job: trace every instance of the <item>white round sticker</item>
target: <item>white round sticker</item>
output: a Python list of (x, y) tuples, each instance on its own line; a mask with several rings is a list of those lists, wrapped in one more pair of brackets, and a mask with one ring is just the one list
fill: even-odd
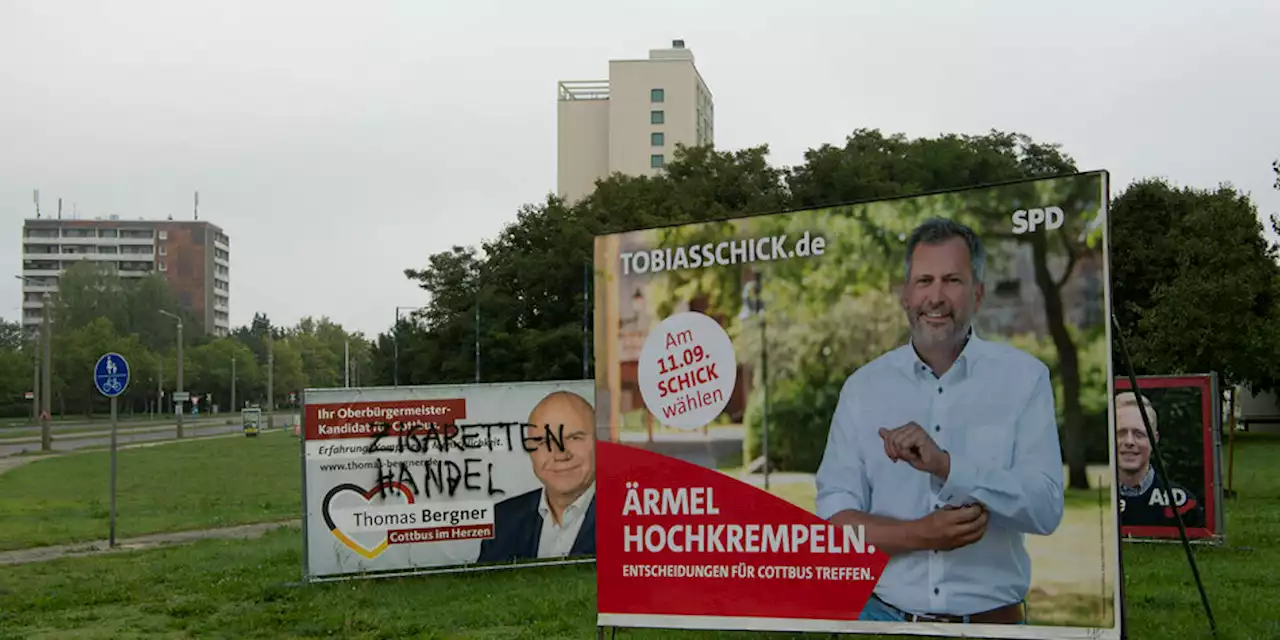
[(700, 428), (714, 420), (726, 407), (736, 383), (736, 358), (732, 342), (720, 324), (707, 315), (696, 312), (683, 312), (668, 317), (649, 334), (643, 347), (638, 365), (638, 376), (641, 393), (647, 408), (662, 424), (674, 428), (689, 430)]

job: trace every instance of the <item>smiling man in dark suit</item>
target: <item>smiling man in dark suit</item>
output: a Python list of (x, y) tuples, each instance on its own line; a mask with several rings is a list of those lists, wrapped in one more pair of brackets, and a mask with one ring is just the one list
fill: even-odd
[[(531, 413), (526, 427), (527, 445), (534, 473), (543, 487), (503, 500), (494, 506), (494, 538), (482, 541), (478, 562), (507, 562), (516, 560), (595, 555), (595, 410), (584, 398), (570, 392), (556, 391), (542, 399)], [(557, 439), (544, 438), (548, 426)]]

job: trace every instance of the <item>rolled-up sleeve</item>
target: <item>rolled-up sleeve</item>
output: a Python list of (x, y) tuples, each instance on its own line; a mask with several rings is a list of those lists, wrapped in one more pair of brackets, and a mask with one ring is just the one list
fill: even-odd
[(866, 511), (868, 502), (868, 484), (866, 480), (865, 467), (857, 444), (854, 420), (855, 416), (856, 386), (855, 377), (851, 376), (844, 384), (831, 422), (825, 450), (815, 478), (816, 488), (816, 510), (819, 517), (829, 519), (838, 512), (850, 509)]
[(1015, 529), (1025, 533), (1048, 535), (1058, 528), (1064, 513), (1064, 483), (1053, 390), (1047, 368), (1041, 367), (1027, 403), (1014, 426), (1015, 441), (1012, 462), (1009, 468), (985, 467), (963, 455), (952, 455), (950, 472), (940, 491), (940, 498), (949, 504), (958, 505), (975, 501), (984, 504), (991, 513), (1012, 523)]

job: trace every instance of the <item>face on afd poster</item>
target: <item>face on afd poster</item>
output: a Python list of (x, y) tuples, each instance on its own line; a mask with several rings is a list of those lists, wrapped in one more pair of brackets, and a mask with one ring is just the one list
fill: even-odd
[[(1127, 539), (1180, 539), (1177, 518), (1182, 519), (1188, 538), (1220, 542), (1225, 536), (1222, 514), (1222, 490), (1220, 481), (1220, 432), (1217, 418), (1221, 408), (1216, 375), (1182, 375), (1178, 376), (1145, 376), (1137, 378), (1141, 397), (1134, 393), (1130, 379), (1122, 376), (1115, 380), (1115, 434), (1117, 442), (1117, 471), (1121, 533)], [(1160, 451), (1168, 478), (1162, 483), (1158, 481), (1153, 456), (1157, 446)], [(1149, 437), (1138, 402), (1144, 406), (1154, 440)]]
[(621, 233), (596, 237), (596, 358), (598, 623), (602, 626), (893, 633), (1021, 638), (1119, 638), (1121, 625), (1107, 264), (1107, 173), (1097, 172), (889, 200)]

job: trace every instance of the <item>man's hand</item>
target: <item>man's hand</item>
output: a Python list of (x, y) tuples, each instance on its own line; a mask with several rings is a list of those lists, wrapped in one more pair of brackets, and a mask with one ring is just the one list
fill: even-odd
[(941, 450), (924, 429), (914, 421), (894, 429), (880, 429), (879, 434), (883, 439), (886, 455), (895, 462), (901, 460), (906, 462), (916, 469), (937, 476), (944, 481), (948, 478), (950, 470), (950, 457), (948, 453)]
[(925, 549), (938, 550), (951, 550), (972, 544), (983, 538), (989, 518), (988, 512), (981, 504), (959, 507), (948, 507), (938, 510), (912, 523), (917, 538)]

